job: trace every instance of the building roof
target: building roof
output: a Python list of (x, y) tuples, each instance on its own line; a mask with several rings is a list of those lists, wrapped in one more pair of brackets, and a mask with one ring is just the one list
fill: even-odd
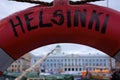
[[(54, 49), (58, 50), (58, 49), (62, 51), (54, 51), (54, 53), (49, 55), (49, 57), (67, 57), (65, 56), (70, 57), (78, 57), (82, 56), (87, 57), (87, 56), (91, 57), (95, 56), (93, 57), (97, 56), (95, 57), (99, 56), (103, 56), (101, 57), (105, 56), (109, 56), (104, 53), (100, 51), (96, 50), (92, 48), (81, 45), (75, 44), (64, 44), (60, 43), (62, 44), (56, 44), (43, 47), (45, 48), (38, 49), (41, 51), (37, 52), (37, 55), (33, 53), (31, 53), (31, 56), (34, 57), (41, 57), (48, 53), (49, 52), (50, 52), (50, 48), (54, 46)], [(48, 50), (49, 48), (49, 51)]]
[[(70, 53), (72, 54), (68, 53), (67, 53), (61, 52), (63, 53), (51, 54), (47, 57), (108, 57), (108, 55), (100, 53), (95, 53), (97, 54), (93, 53), (88, 53), (82, 54), (76, 53), (78, 54)], [(45, 55), (41, 55), (37, 56), (33, 54), (31, 54), (31, 57), (43, 57)]]

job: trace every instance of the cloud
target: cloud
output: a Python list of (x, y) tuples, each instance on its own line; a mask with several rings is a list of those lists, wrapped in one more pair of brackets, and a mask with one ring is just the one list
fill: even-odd
[(54, 49), (56, 49), (54, 48), (58, 45), (62, 46), (61, 47), (62, 54), (64, 51), (64, 53), (71, 54), (90, 54), (88, 53), (95, 54), (97, 53), (106, 54), (104, 53), (103, 52), (91, 47), (85, 45), (70, 43), (59, 43), (57, 44), (53, 44), (44, 46), (31, 51), (30, 53), (34, 54), (35, 55), (41, 55), (46, 54), (50, 52)]
[(21, 10), (23, 10), (27, 8), (35, 5), (36, 4), (24, 3), (12, 1), (4, 0), (0, 3), (0, 19), (5, 18), (5, 17), (10, 15)]
[(120, 0), (109, 0), (108, 7), (109, 7), (118, 11), (120, 11)]
[[(5, 16), (9, 16), (9, 15), (21, 10), (25, 9), (32, 6), (35, 6), (35, 4), (33, 4), (22, 2), (18, 2), (5, 0), (2, 0), (1, 4), (0, 2), (0, 19), (7, 17)], [(120, 4), (119, 6), (120, 0), (109, 0), (109, 7), (114, 9), (120, 11)], [(103, 1), (94, 2), (94, 4), (95, 4), (103, 6), (107, 6), (107, 0)], [(43, 0), (41, 1), (50, 2), (54, 0), (52, 0)], [(78, 0), (74, 0), (72, 1), (76, 1)]]

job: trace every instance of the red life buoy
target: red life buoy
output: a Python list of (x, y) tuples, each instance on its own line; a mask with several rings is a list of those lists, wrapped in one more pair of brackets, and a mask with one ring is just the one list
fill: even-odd
[[(3, 72), (12, 62), (20, 57), (24, 54), (36, 48), (46, 45), (54, 43), (75, 43), (87, 45), (93, 47), (102, 51), (111, 56), (116, 58), (116, 59), (120, 60), (119, 56), (120, 54), (118, 53), (120, 48), (120, 21), (120, 12), (104, 7), (99, 6), (91, 4), (73, 5), (69, 4), (68, 0), (54, 0), (53, 6), (38, 6), (32, 7), (22, 11), (16, 13), (0, 21), (0, 52), (1, 52), (3, 56), (0, 56), (0, 71)], [(6, 58), (5, 60), (3, 59)]]

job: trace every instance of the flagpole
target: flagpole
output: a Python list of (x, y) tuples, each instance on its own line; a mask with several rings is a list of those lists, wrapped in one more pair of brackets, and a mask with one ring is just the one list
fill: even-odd
[(109, 0), (107, 0), (107, 7), (109, 7)]

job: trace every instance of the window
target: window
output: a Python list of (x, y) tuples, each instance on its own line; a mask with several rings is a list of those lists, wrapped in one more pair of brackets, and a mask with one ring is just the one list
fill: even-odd
[(11, 66), (14, 67), (14, 65)]
[(46, 62), (46, 60), (43, 61)]
[(18, 61), (18, 63), (21, 63), (21, 61)]
[(61, 63), (61, 66), (63, 66), (63, 63)]
[(88, 66), (88, 63), (86, 63), (86, 66)]
[(88, 60), (91, 62), (91, 59)]
[(81, 60), (84, 61), (84, 59)]
[(99, 66), (98, 62), (96, 65), (97, 66)]
[(84, 62), (83, 65), (84, 66), (85, 66)]
[(70, 61), (70, 59), (67, 60)]
[(17, 65), (14, 66), (17, 67)]
[(97, 61), (99, 61), (98, 58)]
[(76, 71), (78, 71), (78, 68), (76, 68)]
[(77, 66), (77, 63), (74, 64)]
[(72, 66), (74, 66), (74, 63), (72, 63)]
[(72, 68), (72, 71), (74, 71), (74, 68)]
[(80, 71), (83, 69), (79, 68), (79, 72)]
[(106, 59), (103, 60), (106, 61)]
[(34, 63), (36, 63), (36, 59), (34, 59)]
[(54, 63), (55, 68), (56, 67), (56, 63)]
[(42, 66), (42, 64), (39, 65)]
[(74, 61), (72, 58), (72, 63)]
[(65, 65), (66, 66), (67, 66), (66, 62)]
[(48, 62), (47, 65), (48, 66), (49, 66)]
[(77, 62), (77, 59), (74, 60)]
[(68, 67), (68, 71), (71, 71), (70, 67), (69, 69)]
[(52, 58), (51, 61), (52, 63)]
[(70, 63), (67, 65), (70, 66)]
[(67, 61), (65, 58), (65, 63)]
[(67, 71), (67, 68), (65, 68), (65, 71)]
[(89, 66), (91, 66), (91, 63), (89, 63)]
[(106, 66), (106, 63), (104, 63), (104, 66)]
[(18, 65), (19, 68), (21, 65)]
[(52, 62), (51, 65), (52, 67)]

